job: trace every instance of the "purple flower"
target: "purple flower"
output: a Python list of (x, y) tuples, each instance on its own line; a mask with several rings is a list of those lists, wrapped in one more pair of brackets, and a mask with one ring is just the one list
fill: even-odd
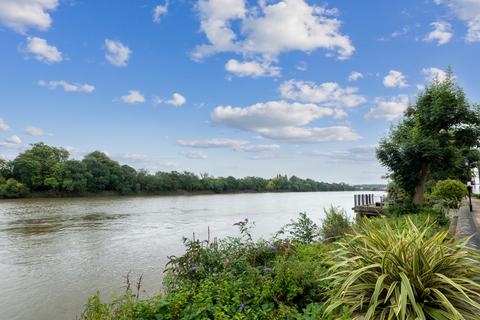
[(272, 245), (272, 244), (267, 247), (272, 251), (277, 251), (278, 249), (278, 247), (274, 245)]
[(240, 312), (244, 312), (243, 311), (245, 307), (245, 304), (242, 303), (240, 306), (238, 311)]
[(191, 267), (190, 271), (193, 273), (196, 273), (197, 272), (197, 268), (198, 267), (195, 266)]

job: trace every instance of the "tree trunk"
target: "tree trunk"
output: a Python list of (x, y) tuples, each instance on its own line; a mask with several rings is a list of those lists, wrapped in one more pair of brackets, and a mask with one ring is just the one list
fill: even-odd
[(430, 165), (426, 163), (423, 163), (421, 169), (419, 173), (420, 179), (416, 187), (415, 188), (415, 193), (413, 199), (413, 203), (416, 205), (422, 205), (424, 200), (424, 197), (425, 187), (430, 171)]

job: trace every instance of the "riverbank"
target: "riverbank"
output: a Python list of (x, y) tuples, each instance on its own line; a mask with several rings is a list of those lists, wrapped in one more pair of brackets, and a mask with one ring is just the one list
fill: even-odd
[(221, 192), (207, 191), (176, 191), (154, 192), (149, 193), (147, 192), (124, 193), (106, 192), (102, 192), (78, 194), (47, 192), (37, 192), (31, 193), (23, 197), (1, 198), (0, 196), (0, 200), (29, 199), (53, 199), (58, 198), (62, 199), (75, 198), (103, 198), (126, 197), (146, 197), (169, 196), (190, 196), (207, 195), (252, 194), (266, 194), (273, 193), (271, 194), (284, 193), (305, 193), (314, 192), (318, 193), (327, 192), (349, 192), (356, 191), (364, 193), (369, 192), (380, 192), (384, 190), (371, 189), (373, 190), (366, 189), (362, 189), (356, 190), (355, 188), (351, 190), (336, 190), (314, 191), (296, 191), (286, 190), (264, 191), (255, 191), (249, 190)]
[[(418, 312), (434, 315), (439, 312), (452, 316), (451, 310), (436, 302), (435, 292), (440, 292), (444, 298), (450, 300), (466, 319), (474, 319), (480, 310), (473, 305), (454, 302), (463, 294), (458, 288), (480, 292), (480, 285), (468, 281), (480, 277), (474, 257), (479, 257), (477, 252), (467, 252), (462, 242), (451, 242), (443, 218), (438, 219), (433, 215), (420, 214), (359, 222), (351, 227), (348, 236), (338, 229), (342, 216), (335, 212), (332, 219), (327, 218), (320, 230), (336, 230), (341, 239), (335, 243), (315, 240), (314, 236), (316, 227), (306, 217), (302, 217), (288, 225), (284, 232), (268, 240), (253, 241), (250, 235), (251, 229), (248, 220), (239, 221), (240, 236), (217, 241), (197, 239), (185, 240), (186, 251), (184, 255), (170, 258), (167, 268), (167, 277), (164, 282), (165, 289), (163, 293), (146, 299), (138, 299), (138, 291), (131, 286), (124, 295), (110, 303), (103, 303), (98, 295), (90, 298), (85, 308), (82, 319), (241, 319), (353, 319), (368, 312), (377, 317), (399, 306), (409, 319)], [(438, 265), (437, 273), (455, 276), (440, 284), (437, 278), (429, 275), (431, 265)], [(395, 291), (404, 288), (406, 282), (411, 289), (411, 293), (403, 298), (399, 294), (391, 295)], [(429, 264), (416, 260), (419, 255), (429, 257)], [(364, 306), (358, 303), (358, 296), (365, 300)], [(415, 309), (410, 306), (416, 303), (422, 305)], [(416, 279), (422, 279), (422, 283), (417, 286)], [(367, 308), (373, 304), (375, 309)]]

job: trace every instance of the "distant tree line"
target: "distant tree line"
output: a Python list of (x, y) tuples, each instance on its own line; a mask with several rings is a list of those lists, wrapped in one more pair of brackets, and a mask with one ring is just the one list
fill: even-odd
[(105, 153), (98, 151), (93, 152), (87, 155), (81, 160), (70, 159), (68, 150), (47, 145), (43, 143), (37, 143), (32, 145), (30, 149), (20, 154), (12, 161), (0, 160), (0, 198), (6, 198), (27, 197), (33, 194), (58, 195), (82, 195), (112, 193), (125, 195), (130, 194), (155, 194), (173, 192), (208, 192), (217, 193), (240, 192), (275, 192), (290, 191), (294, 192), (317, 191), (344, 191), (355, 190), (352, 186), (342, 183), (331, 183), (319, 182), (309, 179), (302, 179), (295, 176), (278, 175), (270, 180), (259, 177), (247, 177), (239, 179), (231, 176), (227, 177), (213, 177), (207, 174), (197, 175), (190, 172), (158, 172), (154, 174), (149, 173), (145, 170), (137, 170), (127, 165), (122, 165), (108, 157)]

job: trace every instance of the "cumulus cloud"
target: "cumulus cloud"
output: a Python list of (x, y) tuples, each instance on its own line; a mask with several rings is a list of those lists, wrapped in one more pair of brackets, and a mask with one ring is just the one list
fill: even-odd
[(443, 21), (439, 21), (431, 23), (431, 25), (433, 29), (424, 39), (424, 41), (433, 42), (431, 41), (436, 41), (438, 46), (446, 44), (450, 41), (453, 36), (452, 28), (450, 23)]
[[(354, 48), (350, 41), (349, 37), (340, 33), (341, 22), (335, 17), (337, 10), (329, 10), (319, 6), (310, 5), (303, 0), (285, 0), (274, 3), (269, 3), (265, 1), (258, 1), (258, 5), (247, 8), (247, 0), (198, 0), (196, 7), (200, 17), (200, 29), (206, 36), (209, 43), (197, 46), (191, 56), (195, 59), (201, 59), (213, 54), (221, 52), (233, 52), (250, 55), (258, 54), (264, 57), (276, 58), (282, 52), (297, 50), (307, 52), (320, 48), (335, 52), (340, 59), (346, 59), (352, 55)], [(232, 23), (239, 23), (241, 32), (235, 32)]]
[(168, 2), (166, 2), (166, 3), (162, 5), (158, 5), (154, 8), (153, 13), (153, 21), (156, 23), (160, 23), (161, 17), (166, 15), (168, 12)]
[(10, 130), (10, 126), (1, 118), (0, 119), (0, 131), (6, 131)]
[(54, 46), (49, 45), (46, 40), (41, 38), (35, 37), (27, 37), (27, 44), (25, 50), (27, 53), (31, 54), (39, 61), (47, 63), (57, 63), (62, 61), (63, 59), (62, 53)]
[(35, 127), (31, 126), (29, 126), (25, 128), (25, 133), (32, 136), (41, 136), (45, 135), (45, 132), (40, 128)]
[(165, 100), (158, 96), (153, 99), (153, 103), (156, 104), (162, 104), (162, 103), (174, 106), (175, 107), (179, 107), (185, 104), (187, 100), (184, 96), (179, 93), (175, 92), (170, 99)]
[(228, 106), (217, 106), (211, 114), (211, 119), (214, 123), (222, 126), (231, 127), (244, 130), (257, 130), (267, 128), (305, 125), (317, 119), (327, 116), (332, 116), (336, 113), (332, 108), (320, 107), (314, 104), (292, 103), (284, 101), (271, 101), (264, 103), (258, 103), (244, 108)]
[(105, 47), (106, 51), (105, 56), (106, 60), (111, 64), (117, 67), (126, 67), (131, 54), (131, 50), (126, 46), (119, 41), (115, 41), (110, 39), (105, 39)]
[(90, 93), (94, 91), (95, 87), (91, 84), (69, 83), (63, 80), (54, 81), (50, 81), (40, 80), (37, 83), (39, 86), (46, 87), (53, 90), (59, 87), (61, 88), (66, 92), (79, 92)]
[(225, 64), (225, 69), (229, 72), (241, 77), (249, 76), (254, 78), (259, 77), (272, 76), (276, 76), (280, 75), (280, 68), (276, 66), (271, 65), (271, 63), (254, 61), (249, 61), (241, 62), (235, 59), (231, 59)]
[(188, 152), (184, 153), (184, 156), (189, 159), (207, 159), (208, 157), (209, 156), (205, 153), (201, 151), (190, 151), (192, 152)]
[(244, 108), (228, 106), (219, 106), (215, 108), (210, 117), (213, 123), (221, 126), (239, 129), (256, 133), (265, 138), (277, 140), (285, 140), (289, 142), (307, 143), (316, 142), (354, 140), (360, 137), (350, 128), (342, 126), (322, 128), (314, 128), (302, 127), (315, 120), (327, 116), (334, 116), (338, 114), (333, 108), (320, 107), (315, 104), (306, 104), (295, 102), (292, 103), (284, 101), (271, 101), (264, 103), (258, 103)]
[(325, 106), (339, 108), (349, 108), (358, 106), (366, 102), (368, 100), (363, 96), (357, 94), (358, 90), (357, 88), (351, 87), (342, 88), (338, 83), (330, 82), (319, 84), (318, 85), (312, 82), (294, 80), (290, 80), (283, 83), (280, 87), (280, 92), (282, 97), (293, 100), (299, 100), (304, 102), (319, 103)]
[(44, 31), (49, 29), (52, 23), (50, 12), (56, 9), (60, 0), (0, 0), (0, 22), (20, 33), (25, 33), (28, 28), (35, 28)]
[(430, 68), (424, 68), (423, 67), (422, 72), (425, 76), (425, 80), (427, 83), (430, 82), (435, 79), (441, 82), (445, 80), (447, 76), (447, 72), (444, 71), (438, 68), (432, 67)]
[(126, 103), (133, 104), (144, 103), (145, 101), (145, 97), (137, 90), (129, 90), (129, 94), (121, 97), (121, 100)]
[(11, 135), (13, 136), (8, 137), (3, 140), (3, 142), (0, 142), (0, 147), (13, 148), (18, 148), (22, 147), (23, 143), (21, 139), (16, 135)]
[(353, 73), (352, 71), (348, 78), (348, 81), (351, 82), (356, 81), (362, 78), (363, 78), (363, 74), (359, 72), (354, 71)]
[(406, 78), (402, 73), (402, 72), (394, 70), (390, 70), (388, 74), (384, 77), (383, 82), (384, 86), (390, 88), (398, 87), (399, 88), (407, 87), (408, 85), (406, 79)]
[(176, 141), (177, 145), (185, 147), (202, 148), (231, 148), (233, 149), (249, 143), (248, 141), (244, 140), (233, 139), (221, 138), (216, 138), (212, 139), (208, 139), (188, 140), (183, 140), (181, 139)]
[(480, 42), (480, 1), (474, 0), (435, 0), (436, 3), (445, 5), (462, 21), (466, 22), (468, 29), (465, 39), (468, 42)]
[(409, 104), (409, 99), (408, 95), (399, 95), (389, 99), (381, 97), (375, 99), (375, 103), (374, 105), (365, 116), (366, 119), (374, 119), (376, 120), (381, 119), (390, 121), (400, 117), (404, 112), (407, 108)]

